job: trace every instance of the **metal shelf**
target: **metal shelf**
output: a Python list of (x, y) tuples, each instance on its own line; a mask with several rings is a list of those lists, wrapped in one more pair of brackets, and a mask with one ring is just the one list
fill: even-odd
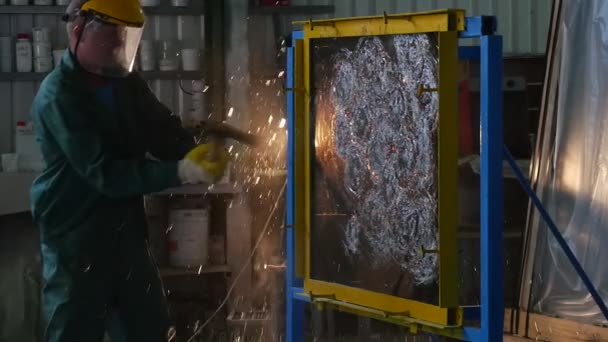
[(67, 6), (41, 6), (29, 5), (25, 6), (9, 5), (2, 5), (0, 8), (0, 14), (64, 14)]
[(249, 11), (249, 15), (271, 15), (275, 14), (290, 15), (312, 15), (329, 14), (333, 14), (335, 7), (332, 5), (315, 5), (311, 6), (250, 6)]
[[(204, 78), (204, 71), (148, 71), (146, 72), (139, 72), (145, 80), (198, 80)], [(2, 73), (0, 71), (0, 82), (23, 81), (42, 81), (49, 73), (37, 73), (33, 72), (27, 73), (16, 72)]]
[(0, 73), (0, 82), (15, 81), (42, 81), (49, 73), (42, 73), (28, 72), (29, 73), (22, 72), (10, 72), (8, 73)]
[(203, 70), (199, 71), (147, 71), (139, 72), (144, 79), (151, 80), (198, 80), (203, 79), (205, 75)]
[[(195, 1), (193, 0), (194, 4), (187, 7), (179, 7), (167, 5), (152, 7), (144, 7), (144, 12), (148, 15), (204, 15), (204, 3), (201, 1)], [(42, 14), (55, 14), (60, 15), (65, 14), (66, 6), (41, 6), (29, 5), (25, 6), (5, 5), (0, 5), (0, 14), (29, 14), (33, 15)]]
[(205, 12), (204, 7), (204, 1), (198, 0), (191, 0), (192, 4), (187, 7), (179, 7), (167, 5), (158, 6), (154, 7), (144, 7), (144, 12), (148, 15), (174, 15), (191, 16), (204, 15)]
[(191, 276), (195, 276), (200, 275), (218, 273), (229, 273), (232, 271), (228, 265), (209, 265), (211, 266), (195, 267), (188, 268), (166, 267), (161, 267), (160, 270), (161, 277)]
[(152, 194), (153, 195), (221, 195), (225, 194), (227, 195), (241, 193), (241, 188), (230, 183), (221, 183), (213, 185), (204, 184), (188, 185), (184, 185), (179, 187), (171, 188), (163, 191)]

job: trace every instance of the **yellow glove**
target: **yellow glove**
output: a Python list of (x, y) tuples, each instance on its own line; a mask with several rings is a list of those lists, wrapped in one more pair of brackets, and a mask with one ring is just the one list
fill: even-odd
[(226, 150), (218, 148), (215, 144), (211, 143), (203, 144), (196, 147), (187, 154), (185, 158), (190, 160), (209, 173), (218, 181), (224, 175), (225, 169), (229, 160), (230, 156)]
[(178, 169), (179, 176), (183, 183), (200, 183), (205, 182), (210, 183), (215, 182), (221, 179), (225, 172), (230, 156), (226, 150), (217, 148), (217, 145), (210, 143), (200, 145), (191, 150), (179, 164)]

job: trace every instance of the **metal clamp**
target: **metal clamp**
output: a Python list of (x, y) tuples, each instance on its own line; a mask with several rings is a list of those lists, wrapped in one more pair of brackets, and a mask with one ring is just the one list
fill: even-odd
[(310, 93), (304, 88), (290, 87), (284, 87), (284, 91), (292, 91), (298, 93), (303, 93), (305, 96), (310, 97)]
[(440, 89), (436, 88), (426, 88), (422, 85), (419, 85), (417, 93), (418, 97), (422, 96), (423, 93), (428, 92), (436, 92)]
[(327, 302), (323, 300), (326, 300), (332, 301), (336, 299), (336, 298), (334, 294), (324, 295), (316, 295), (311, 292), (309, 292), (310, 299), (312, 304), (315, 305), (318, 310), (322, 310), (326, 307)]
[(410, 317), (410, 312), (408, 311), (398, 312), (382, 311), (385, 318), (405, 317)]
[(317, 21), (316, 23), (311, 19), (313, 18), (310, 18), (306, 21), (300, 22), (298, 23), (302, 24), (306, 23), (310, 25), (310, 30), (313, 31), (314, 31), (315, 26), (335, 27), (335, 26), (334, 22)]
[(425, 249), (424, 246), (421, 246), (421, 252), (423, 257), (424, 257), (428, 254), (437, 254), (439, 253), (439, 249)]
[(285, 87), (284, 90), (287, 91), (304, 92), (306, 92), (306, 89), (304, 88), (289, 87)]
[(309, 297), (310, 295), (311, 302), (316, 300), (317, 299), (324, 299), (335, 300), (336, 298), (335, 294), (329, 294), (325, 295), (321, 294), (315, 294), (311, 292), (309, 292)]

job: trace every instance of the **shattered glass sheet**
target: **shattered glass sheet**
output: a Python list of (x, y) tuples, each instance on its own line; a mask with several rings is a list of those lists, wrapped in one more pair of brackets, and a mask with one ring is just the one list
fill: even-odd
[(437, 249), (437, 159), (436, 142), (438, 111), (438, 93), (432, 92), (418, 93), (420, 87), (437, 88), (437, 39), (435, 33), (371, 37), (316, 39), (311, 41), (312, 62), (314, 143), (311, 242), (311, 278), (435, 304), (437, 300), (438, 261), (436, 254), (423, 254), (422, 249)]

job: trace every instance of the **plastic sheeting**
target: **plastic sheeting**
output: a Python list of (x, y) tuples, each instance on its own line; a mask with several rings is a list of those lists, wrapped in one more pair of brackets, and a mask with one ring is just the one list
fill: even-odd
[[(557, 73), (559, 80), (555, 101), (550, 99), (544, 121), (544, 131), (539, 137), (542, 142), (538, 162), (537, 192), (570, 246), (604, 299), (608, 301), (608, 269), (605, 263), (608, 258), (608, 176), (608, 88), (608, 24), (608, 2), (601, 0), (562, 0), (562, 12), (558, 27), (558, 47), (556, 55), (551, 61), (554, 65), (553, 72)], [(574, 269), (540, 217), (534, 214), (531, 221), (532, 229), (538, 230), (531, 302), (535, 311), (587, 323), (607, 323)]]

